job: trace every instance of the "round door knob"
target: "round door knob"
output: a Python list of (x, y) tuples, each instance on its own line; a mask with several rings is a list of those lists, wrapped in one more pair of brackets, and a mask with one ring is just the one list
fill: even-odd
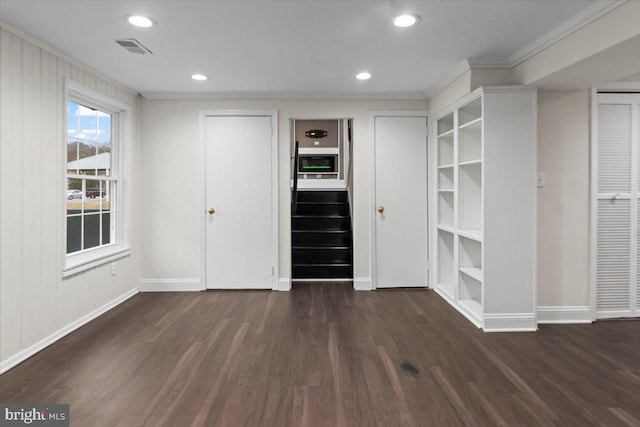
[(215, 209), (213, 208), (209, 208), (208, 211), (208, 213), (212, 215), (213, 214), (215, 213)]
[(383, 213), (384, 211), (384, 205), (383, 207), (382, 205), (378, 207), (377, 210), (379, 213)]

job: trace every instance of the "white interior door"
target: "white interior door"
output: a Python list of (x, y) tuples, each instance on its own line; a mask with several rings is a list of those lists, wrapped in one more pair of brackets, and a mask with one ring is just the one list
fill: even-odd
[(206, 184), (206, 287), (217, 289), (247, 289), (272, 288), (275, 262), (272, 192), (272, 116), (208, 116), (205, 120)]
[(388, 116), (374, 116), (374, 216), (374, 255), (373, 260), (374, 284), (375, 288), (402, 287), (426, 287), (428, 283), (427, 220), (427, 116), (410, 117)]
[(596, 243), (595, 248), (596, 318), (631, 317), (640, 317), (640, 203), (640, 94), (598, 94), (597, 170), (596, 191)]

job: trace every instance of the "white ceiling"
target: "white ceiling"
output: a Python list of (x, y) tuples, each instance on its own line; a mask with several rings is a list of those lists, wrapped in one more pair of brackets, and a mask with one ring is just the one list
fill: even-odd
[[(492, 61), (509, 58), (594, 4), (594, 0), (419, 1), (112, 1), (1, 0), (0, 15), (2, 23), (38, 40), (147, 96), (185, 96), (196, 95), (247, 97), (394, 97), (423, 98), (466, 58), (487, 58)], [(130, 54), (114, 42), (115, 38), (134, 38), (153, 51), (153, 55)], [(403, 30), (392, 25), (392, 17), (402, 13), (412, 13), (421, 16), (420, 24)], [(132, 14), (145, 14), (159, 24), (149, 29), (134, 28), (124, 18)], [(370, 81), (356, 81), (354, 75), (364, 69), (374, 74)], [(210, 78), (205, 82), (193, 82), (189, 76), (195, 72), (206, 73)]]

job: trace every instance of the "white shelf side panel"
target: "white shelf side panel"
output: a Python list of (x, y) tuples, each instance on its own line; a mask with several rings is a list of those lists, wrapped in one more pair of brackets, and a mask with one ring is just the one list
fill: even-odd
[(535, 90), (529, 88), (491, 92), (488, 87), (483, 96), (483, 202), (483, 255), (484, 315), (516, 314), (529, 315), (535, 313), (536, 296), (535, 279), (536, 199), (537, 194), (536, 181), (537, 158), (536, 139), (536, 114), (537, 104)]

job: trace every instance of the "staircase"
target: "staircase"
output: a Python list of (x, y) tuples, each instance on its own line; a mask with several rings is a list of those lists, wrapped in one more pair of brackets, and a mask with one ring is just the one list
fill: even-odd
[(292, 279), (342, 279), (353, 280), (353, 252), (351, 220), (347, 195), (347, 191), (297, 191), (297, 201), (292, 212)]

